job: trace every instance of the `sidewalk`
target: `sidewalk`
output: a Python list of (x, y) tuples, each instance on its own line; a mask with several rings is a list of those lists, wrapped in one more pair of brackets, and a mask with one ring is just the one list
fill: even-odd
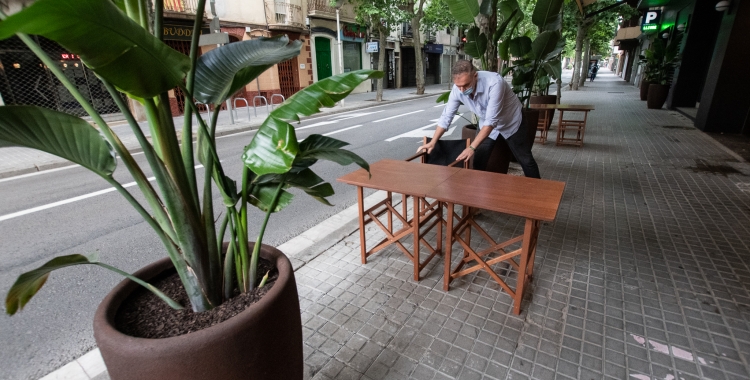
[[(31, 149), (16, 147), (5, 147), (0, 150), (0, 179), (59, 167), (72, 165), (71, 162), (46, 153)], [(230, 113), (226, 111), (221, 111), (217, 124), (217, 136), (229, 134), (258, 128), (266, 118), (271, 107), (252, 108), (240, 107), (236, 110), (234, 123), (232, 123)], [(425, 95), (416, 95), (416, 88), (389, 89), (384, 90), (383, 103), (396, 102), (426, 96), (439, 94), (448, 90), (448, 85), (430, 85), (425, 88)], [(344, 101), (344, 105), (338, 105), (332, 108), (323, 108), (321, 114), (338, 113), (375, 105), (375, 92), (351, 94)], [(109, 124), (129, 150), (136, 150), (140, 149), (134, 134), (129, 126), (123, 121), (114, 121)], [(178, 131), (182, 128), (184, 117), (175, 117), (174, 121)], [(146, 123), (140, 123), (145, 136), (150, 136), (150, 131)], [(208, 119), (207, 113), (202, 113), (204, 119)]]
[[(359, 241), (353, 208), (331, 218), (304, 236), (326, 235), (306, 248), (294, 247), (299, 237), (281, 247), (294, 261), (303, 321), (306, 379), (661, 379), (750, 379), (750, 199), (750, 165), (700, 131), (678, 112), (647, 109), (637, 90), (604, 69), (580, 91), (563, 91), (563, 103), (595, 104), (596, 110), (590, 113), (584, 147), (556, 147), (551, 136), (546, 144), (533, 147), (543, 178), (566, 182), (566, 188), (556, 221), (543, 224), (538, 243), (534, 278), (518, 316), (512, 315), (510, 298), (483, 270), (454, 281), (449, 292), (442, 291), (442, 261), (427, 266), (419, 283), (411, 280), (411, 264), (395, 246), (380, 252), (363, 265), (359, 261)], [(52, 373), (48, 379), (107, 379), (100, 357), (95, 351), (63, 368), (80, 376), (64, 376), (63, 372)], [(492, 236), (512, 236), (523, 229), (522, 219), (484, 211), (478, 220)], [(378, 239), (373, 230), (367, 238)]]

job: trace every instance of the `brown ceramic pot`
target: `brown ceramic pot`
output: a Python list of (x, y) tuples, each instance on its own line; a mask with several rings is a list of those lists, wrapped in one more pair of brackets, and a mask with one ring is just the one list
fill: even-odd
[(670, 86), (668, 85), (664, 85), (651, 83), (649, 86), (647, 98), (647, 107), (650, 109), (661, 109), (666, 101), (669, 92)]
[[(115, 380), (170, 379), (179, 380), (202, 379), (302, 379), (304, 369), (301, 321), (299, 303), (293, 269), (287, 257), (277, 249), (263, 245), (260, 256), (276, 264), (279, 276), (272, 289), (259, 301), (229, 320), (199, 331), (180, 336), (160, 339), (149, 339), (132, 337), (119, 332), (114, 325), (115, 316), (121, 304), (139, 285), (127, 279), (118, 284), (107, 296), (97, 309), (94, 321), (94, 334), (111, 379)], [(136, 276), (147, 281), (174, 269), (169, 259), (165, 258), (136, 272)]]
[(644, 79), (641, 83), (640, 88), (640, 100), (644, 101), (647, 100), (649, 86), (650, 82)]

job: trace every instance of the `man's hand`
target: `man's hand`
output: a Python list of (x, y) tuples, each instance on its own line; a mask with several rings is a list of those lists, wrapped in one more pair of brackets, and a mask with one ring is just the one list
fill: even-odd
[(422, 145), (417, 149), (417, 153), (421, 153), (422, 151), (426, 151), (428, 155), (434, 149), (435, 145), (435, 139), (433, 139), (433, 140), (426, 144)]
[(474, 154), (474, 150), (470, 149), (471, 148), (466, 148), (456, 159), (456, 161), (462, 160), (464, 161), (468, 161)]

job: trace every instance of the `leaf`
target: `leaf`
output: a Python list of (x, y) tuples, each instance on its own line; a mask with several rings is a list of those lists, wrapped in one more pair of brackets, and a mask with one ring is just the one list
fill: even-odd
[(355, 163), (369, 172), (369, 164), (359, 156), (352, 152), (341, 148), (349, 144), (327, 136), (314, 134), (305, 139), (305, 143), (310, 143), (301, 147), (297, 160), (322, 159), (335, 162), (341, 165), (347, 165)]
[(479, 10), (480, 13), (487, 16), (491, 16), (492, 12), (492, 8), (493, 2), (495, 2), (498, 0), (482, 0)]
[(559, 17), (564, 0), (537, 0), (532, 16), (532, 23), (541, 29), (544, 29), (547, 24), (554, 22)]
[(298, 41), (289, 42), (287, 36), (271, 38), (265, 38), (231, 43), (212, 50), (200, 57), (196, 67), (196, 77), (194, 97), (201, 102), (207, 104), (220, 104), (238, 90), (256, 78), (267, 69), (278, 63), (292, 58), (299, 55), (302, 43)]
[(273, 110), (261, 126), (251, 142), (246, 148), (242, 158), (244, 163), (254, 172), (259, 175), (274, 173), (284, 173), (289, 171), (299, 148), (293, 126), (283, 120), (292, 120), (299, 121), (299, 114), (308, 116), (320, 111), (321, 106), (332, 107), (338, 101), (344, 98), (358, 85), (368, 78), (382, 78), (384, 72), (371, 70), (360, 70), (337, 75), (317, 82), (299, 91)]
[(285, 183), (302, 190), (309, 195), (321, 202), (327, 205), (332, 206), (325, 198), (334, 194), (333, 187), (308, 168), (301, 171), (295, 174), (285, 174)]
[(561, 78), (562, 70), (561, 63), (562, 62), (558, 59), (543, 63), (543, 67), (547, 74), (554, 79), (558, 79)]
[(510, 60), (510, 56), (509, 51), (510, 40), (504, 40), (504, 41), (500, 43), (498, 49), (498, 53), (501, 59), (506, 61)]
[[(269, 184), (263, 184), (254, 186), (248, 200), (248, 202), (262, 211), (267, 212), (272, 202), (277, 190), (278, 184), (271, 183)], [(292, 202), (294, 195), (284, 190), (282, 190), (275, 208), (272, 212), (278, 212), (282, 210)]]
[(0, 22), (0, 39), (5, 39), (17, 33), (24, 33), (41, 35), (57, 42), (73, 54), (80, 55), (82, 61), (95, 72), (121, 90), (135, 97), (144, 98), (152, 97), (172, 89), (182, 82), (191, 65), (188, 57), (172, 49), (130, 19), (113, 3), (107, 0), (38, 0), (30, 6)]
[(137, 278), (118, 269), (91, 259), (79, 254), (73, 254), (54, 258), (38, 268), (20, 275), (10, 289), (5, 301), (6, 310), (7, 314), (12, 315), (23, 308), (28, 302), (42, 287), (46, 282), (51, 272), (55, 270), (71, 266), (80, 265), (97, 265), (114, 271), (138, 283), (151, 291), (175, 309), (182, 309), (182, 306), (164, 294), (155, 287)]
[(64, 158), (82, 166), (102, 176), (111, 176), (117, 165), (116, 155), (112, 146), (98, 130), (80, 118), (60, 112), (33, 106), (5, 106), (0, 108), (0, 145), (7, 145), (18, 146), (36, 149)]
[(473, 57), (479, 57), (483, 56), (486, 51), (487, 47), (487, 39), (485, 34), (480, 32), (478, 27), (474, 26), (469, 29), (467, 33), (467, 42), (464, 47), (465, 53)]
[(447, 91), (443, 93), (436, 99), (436, 103), (447, 103), (448, 100), (450, 95), (451, 91)]
[(517, 9), (516, 9), (511, 12), (510, 17), (504, 20), (497, 29), (493, 37), (493, 43), (497, 43), (502, 36), (505, 32), (509, 24), (512, 20), (519, 10)]
[(531, 52), (532, 48), (532, 43), (531, 38), (524, 36), (514, 38), (509, 41), (509, 50), (510, 54), (514, 57), (522, 57)]
[(451, 14), (459, 23), (468, 24), (474, 24), (474, 19), (479, 13), (479, 4), (477, 0), (445, 0)]
[[(508, 20), (513, 18), (513, 13), (520, 10), (519, 4), (518, 4), (517, 0), (505, 0), (498, 3), (498, 13), (502, 15), (504, 20)], [(523, 15), (521, 13), (521, 18)]]
[(558, 31), (551, 32), (547, 31), (548, 32), (543, 32), (537, 36), (537, 38), (533, 41), (531, 45), (533, 56), (535, 60), (539, 60), (543, 58), (555, 50), (556, 47), (561, 36)]

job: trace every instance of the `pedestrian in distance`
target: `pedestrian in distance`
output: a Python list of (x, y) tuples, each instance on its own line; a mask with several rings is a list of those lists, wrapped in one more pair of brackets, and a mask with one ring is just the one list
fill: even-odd
[(459, 60), (453, 67), (451, 72), (454, 84), (431, 141), (419, 147), (417, 153), (426, 150), (429, 154), (451, 123), (460, 105), (464, 103), (479, 119), (477, 133), (471, 145), (458, 156), (456, 160), (468, 160), (474, 157), (474, 170), (486, 170), (490, 155), (498, 138), (505, 139), (509, 147), (521, 166), (526, 177), (541, 178), (537, 164), (531, 152), (531, 145), (526, 130), (527, 124), (523, 117), (521, 102), (513, 92), (509, 84), (496, 72), (478, 71), (469, 60)]
[(595, 78), (598, 71), (599, 67), (598, 65), (594, 65), (591, 70), (590, 81), (593, 82)]

